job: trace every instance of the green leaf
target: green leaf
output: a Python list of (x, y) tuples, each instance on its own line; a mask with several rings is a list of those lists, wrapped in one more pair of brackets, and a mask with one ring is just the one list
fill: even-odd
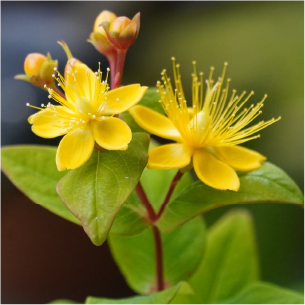
[(123, 151), (110, 151), (106, 150), (100, 151), (94, 151), (90, 159), (81, 167), (77, 169), (69, 171), (67, 175), (62, 178), (57, 185), (57, 190), (62, 200), (71, 212), (80, 220), (85, 231), (91, 240), (96, 245), (101, 245), (107, 237), (116, 216), (119, 212), (122, 206), (136, 186), (145, 167), (147, 162), (147, 153), (149, 142), (149, 136), (145, 133), (135, 133), (127, 150)]
[(134, 190), (130, 196), (115, 219), (115, 220), (111, 229), (110, 234), (121, 236), (134, 236), (140, 234), (150, 227), (150, 224), (145, 220), (147, 217), (147, 213), (145, 208), (141, 202)]
[(173, 287), (163, 291), (150, 294), (151, 295), (136, 296), (128, 298), (120, 299), (113, 299), (93, 297), (90, 296), (86, 298), (85, 304), (166, 304), (170, 303), (177, 293), (182, 294), (188, 294), (192, 292), (188, 284), (182, 282)]
[(15, 186), (27, 196), (35, 203), (40, 205), (57, 215), (76, 224), (80, 224), (79, 220), (71, 213), (61, 201), (56, 191), (56, 184), (65, 174), (65, 172), (59, 172), (56, 167), (55, 159), (56, 153), (56, 147), (44, 146), (21, 145), (19, 146), (9, 146), (2, 148), (2, 170)]
[[(164, 282), (166, 287), (170, 287), (188, 278), (194, 273), (202, 258), (205, 246), (205, 228), (203, 220), (201, 217), (195, 219), (171, 233), (162, 235), (163, 252), (164, 262)], [(151, 228), (144, 233), (135, 237), (119, 237), (111, 235), (108, 239), (113, 256), (126, 280), (130, 287), (139, 293), (146, 294), (150, 293), (156, 290), (156, 280), (155, 253), (154, 242)]]
[(73, 301), (74, 300), (64, 299), (59, 299), (52, 301), (47, 304), (81, 304), (81, 303)]
[(194, 292), (194, 296), (189, 296), (186, 300), (184, 296), (173, 300), (177, 303), (201, 303), (205, 304), (216, 303), (221, 303), (225, 300), (237, 294), (243, 288), (249, 284), (258, 280), (259, 276), (258, 265), (258, 258), (252, 220), (248, 212), (241, 210), (237, 210), (227, 214), (210, 228), (207, 235), (207, 247), (205, 255), (199, 268), (189, 282)]
[[(150, 224), (144, 219), (148, 219), (147, 212), (140, 200), (135, 192), (133, 192), (124, 205), (115, 220), (110, 233), (119, 236), (132, 236), (139, 235), (150, 227)], [(177, 172), (177, 170), (152, 170), (145, 168), (143, 172), (140, 180), (149, 200), (155, 209), (155, 211), (158, 211), (161, 205), (164, 200), (169, 187), (173, 178)], [(193, 182), (189, 173), (186, 172), (175, 188), (172, 198)], [(158, 146), (158, 143), (151, 139), (150, 145), (150, 149)]]
[(304, 304), (304, 296), (299, 293), (289, 289), (277, 286), (273, 284), (261, 282), (257, 282), (249, 285), (238, 294), (229, 300), (226, 301), (226, 304)]
[[(157, 92), (157, 88), (152, 87), (148, 89), (145, 94), (141, 100), (138, 104), (138, 105), (142, 105), (154, 110), (160, 113), (164, 114), (164, 111), (162, 105), (158, 102), (160, 99), (159, 95)], [(141, 132), (146, 131), (140, 127), (135, 121), (128, 111), (127, 111), (120, 114), (120, 118), (122, 118), (130, 127), (133, 133), (134, 132)]]
[(207, 186), (200, 181), (194, 183), (172, 200), (165, 210), (159, 222), (158, 226), (162, 232), (168, 232), (175, 229), (180, 225), (201, 214), (207, 211), (224, 205), (235, 204), (258, 203), (265, 203), (269, 202), (274, 203), (299, 204), (304, 204), (303, 194), (293, 180), (282, 170), (271, 163), (265, 162), (261, 168), (251, 172), (245, 173), (240, 175), (241, 188), (238, 192), (217, 190)]

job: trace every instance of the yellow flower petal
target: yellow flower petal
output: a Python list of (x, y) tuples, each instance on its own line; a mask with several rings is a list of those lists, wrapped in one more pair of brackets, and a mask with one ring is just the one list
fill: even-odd
[(229, 190), (238, 191), (240, 186), (240, 182), (238, 177), (236, 173), (231, 167), (215, 158), (212, 154), (205, 149), (201, 149), (194, 152), (193, 161), (194, 169), (199, 179), (206, 184), (211, 187), (221, 190)]
[(91, 121), (90, 124), (96, 142), (102, 147), (108, 150), (126, 150), (132, 138), (132, 133), (129, 126), (122, 120), (117, 118), (111, 117), (112, 118), (107, 118), (101, 121)]
[[(65, 131), (61, 127), (57, 127), (64, 124), (58, 123), (59, 120), (68, 126), (70, 116), (74, 114), (67, 108), (62, 106), (55, 106), (56, 112), (51, 109), (47, 108), (44, 110), (40, 111), (33, 115), (28, 118), (28, 123), (33, 124), (32, 131), (37, 135), (44, 138), (53, 138), (65, 134)], [(57, 113), (60, 116), (53, 116)]]
[(73, 169), (82, 166), (90, 157), (94, 148), (94, 138), (92, 132), (88, 124), (83, 128), (78, 128), (64, 136), (59, 145), (56, 156), (56, 162), (58, 170), (62, 171), (66, 169)]
[[(68, 90), (66, 90), (66, 97), (68, 101), (75, 101), (79, 97), (74, 95), (80, 94), (81, 97), (85, 97), (91, 101), (93, 100), (93, 95), (95, 91), (95, 85), (97, 80), (96, 76), (90, 68), (86, 65), (77, 61), (71, 68), (69, 73), (67, 77), (67, 82), (69, 85), (67, 86)], [(75, 89), (72, 88), (76, 85)]]
[(171, 169), (179, 169), (184, 167), (190, 164), (193, 151), (193, 149), (187, 145), (178, 143), (170, 144), (160, 146), (154, 149), (149, 152), (149, 157), (147, 167), (151, 169), (164, 169), (162, 170)]
[(142, 98), (146, 91), (147, 91), (148, 87), (142, 86), (142, 87), (138, 84), (134, 84), (115, 89), (108, 92), (105, 96), (106, 108), (101, 113), (105, 115), (109, 115), (121, 113), (127, 110), (131, 107), (138, 103)]
[(264, 156), (255, 151), (239, 146), (220, 146), (215, 148), (217, 153), (217, 157), (224, 162), (236, 170), (241, 171), (249, 171), (254, 170), (261, 167), (261, 162), (267, 160)]
[(149, 132), (160, 137), (177, 141), (182, 141), (182, 138), (179, 132), (171, 121), (167, 117), (156, 112), (146, 107), (138, 105), (128, 110), (138, 125)]

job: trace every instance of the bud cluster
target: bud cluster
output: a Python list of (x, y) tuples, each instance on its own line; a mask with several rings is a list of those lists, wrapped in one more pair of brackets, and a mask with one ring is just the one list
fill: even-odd
[[(123, 70), (126, 53), (128, 49), (135, 41), (138, 35), (140, 26), (140, 13), (136, 14), (131, 21), (128, 17), (118, 17), (110, 11), (104, 10), (97, 17), (94, 24), (93, 30), (88, 41), (93, 44), (97, 51), (106, 56), (109, 62), (111, 73), (111, 85), (112, 89), (119, 87), (122, 79)], [(24, 67), (25, 74), (16, 75), (15, 79), (23, 80), (29, 82), (33, 85), (40, 88), (45, 89), (45, 85), (56, 90), (59, 94), (63, 96), (63, 93), (57, 89), (53, 75), (54, 70), (56, 70), (58, 66), (57, 60), (52, 60), (51, 56), (48, 52), (46, 56), (39, 53), (31, 53), (25, 58)], [(80, 61), (72, 56), (72, 54), (68, 46), (64, 41), (60, 41), (59, 44), (63, 47), (68, 59), (65, 69), (64, 76), (67, 77), (67, 73), (75, 63)]]

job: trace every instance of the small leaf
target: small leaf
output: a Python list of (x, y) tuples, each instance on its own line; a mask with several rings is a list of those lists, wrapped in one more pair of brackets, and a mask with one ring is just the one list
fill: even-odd
[(188, 294), (192, 292), (188, 284), (182, 282), (171, 288), (158, 292), (148, 295), (137, 296), (121, 299), (113, 299), (93, 297), (90, 296), (86, 298), (85, 304), (166, 304), (170, 303), (177, 293)]
[(138, 182), (147, 162), (147, 153), (149, 142), (149, 136), (145, 133), (135, 133), (131, 142), (127, 150), (123, 151), (110, 151), (106, 150), (100, 151), (94, 151), (90, 159), (81, 167), (77, 169), (69, 171), (67, 175), (61, 179), (57, 186), (57, 190), (62, 200), (71, 212), (80, 220), (85, 231), (95, 245), (101, 245), (107, 237), (116, 216)]
[(298, 187), (292, 179), (282, 170), (271, 163), (265, 162), (260, 169), (240, 175), (241, 186), (239, 192), (217, 190), (207, 186), (200, 181), (194, 183), (172, 200), (165, 210), (159, 222), (158, 226), (162, 232), (168, 232), (175, 229), (180, 225), (201, 214), (209, 210), (225, 205), (233, 204), (264, 203), (268, 202), (275, 203), (298, 204), (303, 206), (304, 200), (303, 195)]
[[(202, 219), (200, 217), (195, 219), (171, 233), (162, 235), (162, 239), (164, 263), (164, 277), (165, 287), (171, 287), (176, 284), (187, 279), (193, 274), (202, 258), (205, 245), (205, 227)], [(147, 294), (156, 291), (156, 278), (155, 255), (154, 242), (151, 228), (144, 233), (135, 237), (119, 237), (111, 235), (108, 241), (113, 255), (121, 271), (130, 287), (139, 293)]]
[(47, 304), (81, 304), (81, 303), (73, 301), (74, 300), (64, 299), (59, 299), (52, 301)]
[(127, 201), (123, 206), (116, 218), (111, 229), (110, 234), (121, 236), (134, 236), (140, 234), (150, 227), (150, 224), (145, 220), (146, 216), (146, 210), (134, 191), (130, 196)]
[(75, 223), (80, 225), (79, 221), (66, 207), (61, 201), (56, 191), (56, 184), (66, 173), (58, 171), (55, 163), (56, 147), (45, 146), (21, 145), (19, 146), (9, 146), (2, 148), (2, 170), (15, 186), (33, 201), (61, 217)]
[(220, 303), (238, 293), (249, 284), (258, 280), (259, 276), (258, 267), (258, 259), (252, 220), (249, 214), (246, 211), (240, 210), (229, 213), (222, 218), (209, 229), (207, 236), (207, 248), (201, 264), (194, 275), (189, 281), (194, 292), (193, 296), (175, 298), (175, 303), (200, 303), (205, 304)]
[(297, 292), (286, 288), (280, 287), (270, 283), (257, 282), (252, 284), (251, 284), (244, 289), (238, 294), (229, 300), (226, 301), (226, 304), (304, 304), (304, 296)]
[[(145, 94), (141, 100), (138, 104), (138, 105), (142, 105), (154, 110), (164, 115), (164, 111), (161, 104), (158, 102), (160, 99), (159, 95), (157, 92), (157, 88), (152, 87), (148, 89)], [(145, 131), (137, 124), (129, 113), (128, 111), (127, 111), (120, 114), (120, 118), (122, 118), (130, 127), (133, 132), (141, 132)]]

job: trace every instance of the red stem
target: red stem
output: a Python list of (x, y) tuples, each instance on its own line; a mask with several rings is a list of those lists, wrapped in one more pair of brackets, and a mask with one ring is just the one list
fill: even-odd
[(156, 214), (152, 207), (142, 186), (140, 182), (137, 184), (136, 189), (138, 196), (145, 207), (147, 211), (149, 219), (153, 225), (152, 226), (153, 233), (155, 246), (156, 268), (157, 284), (157, 291), (161, 291), (164, 289), (163, 276), (163, 265), (162, 242), (160, 230), (156, 227), (155, 223), (161, 216), (177, 184), (180, 180), (183, 175), (179, 169), (171, 183), (170, 187), (163, 203), (158, 213)]
[(160, 232), (156, 226), (152, 226), (153, 232), (155, 245), (156, 263), (157, 287), (157, 291), (161, 291), (164, 289), (163, 276), (163, 265), (162, 246), (162, 241)]
[(112, 90), (116, 88), (115, 85), (116, 66), (116, 60), (117, 56), (110, 56), (112, 57), (107, 57), (110, 67), (110, 78), (111, 76), (110, 82), (111, 88)]
[(114, 82), (114, 88), (118, 88), (120, 86), (122, 78), (124, 65), (126, 54), (126, 50), (117, 50), (117, 58), (115, 71)]
[(138, 196), (145, 207), (147, 211), (149, 219), (153, 225), (152, 226), (154, 240), (155, 248), (156, 270), (157, 287), (157, 291), (161, 291), (164, 289), (163, 278), (163, 264), (162, 243), (161, 234), (157, 227), (154, 224), (157, 215), (156, 214), (152, 207), (140, 182), (139, 182), (136, 187), (136, 191), (138, 195)]
[(170, 187), (163, 203), (157, 215), (157, 219), (159, 219), (163, 213), (166, 206), (169, 201), (172, 194), (174, 190), (176, 185), (180, 180), (183, 174), (179, 169), (178, 171), (174, 177), (171, 183)]
[(138, 196), (145, 207), (147, 211), (149, 219), (152, 223), (156, 220), (156, 216), (157, 216), (151, 205), (143, 188), (140, 182), (139, 181), (135, 189), (137, 193)]

